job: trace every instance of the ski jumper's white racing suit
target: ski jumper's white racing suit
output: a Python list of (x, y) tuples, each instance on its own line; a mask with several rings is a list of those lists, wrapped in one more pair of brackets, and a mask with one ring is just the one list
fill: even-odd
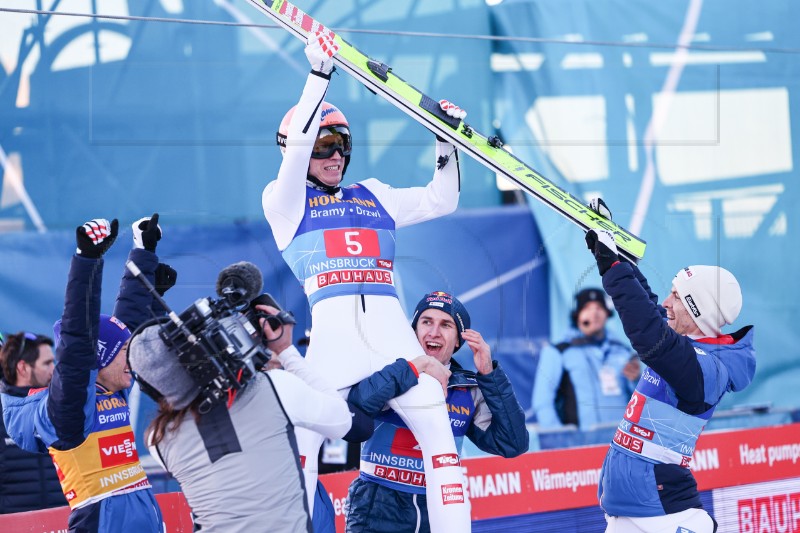
[[(268, 184), (263, 193), (263, 208), (278, 247), (308, 295), (312, 316), (311, 342), (306, 357), (338, 390), (345, 390), (400, 357), (412, 359), (424, 353), (397, 298), (394, 282), (394, 259), (395, 229), (449, 214), (457, 208), (460, 180), (457, 156), (452, 144), (436, 141), (436, 157), (445, 156), (445, 164), (437, 164), (432, 181), (425, 187), (394, 189), (375, 179), (368, 179), (345, 188), (332, 195), (306, 184), (310, 158), (320, 125), (322, 104), (330, 77), (311, 71), (288, 129), (287, 145), (277, 179)], [(422, 449), (427, 483), (427, 500), (432, 531), (470, 531), (470, 511), (464, 490), (464, 479), (451, 429), (442, 388), (436, 379), (423, 373), (417, 386), (388, 403), (414, 434)], [(311, 508), (317, 474), (317, 459), (322, 437), (318, 434), (298, 428), (296, 432), (300, 454), (304, 456), (305, 485)]]

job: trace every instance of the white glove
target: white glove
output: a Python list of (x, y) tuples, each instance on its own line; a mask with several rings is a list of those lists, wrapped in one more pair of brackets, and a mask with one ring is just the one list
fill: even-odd
[(607, 230), (601, 230), (597, 232), (598, 242), (604, 245), (614, 254), (618, 254), (618, 251), (613, 234)]
[(612, 215), (608, 207), (603, 200), (599, 197), (595, 197), (590, 200), (588, 207), (594, 212), (608, 220), (612, 220)]
[(458, 119), (463, 119), (467, 116), (467, 112), (451, 102), (443, 99), (438, 102), (442, 110), (446, 112), (448, 116)]
[(146, 249), (155, 253), (156, 246), (162, 235), (162, 230), (158, 222), (160, 216), (156, 213), (151, 217), (144, 217), (132, 223), (134, 248), (139, 249)]
[(330, 74), (334, 66), (333, 56), (338, 52), (339, 47), (335, 42), (332, 33), (319, 31), (312, 35), (309, 34), (305, 50), (305, 54), (311, 66), (312, 70), (325, 74)]

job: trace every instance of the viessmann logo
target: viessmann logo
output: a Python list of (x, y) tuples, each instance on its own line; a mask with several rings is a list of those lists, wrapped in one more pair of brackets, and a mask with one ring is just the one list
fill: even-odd
[(440, 455), (436, 455), (432, 457), (433, 467), (438, 468), (452, 466), (459, 466), (460, 462), (459, 458), (457, 454), (444, 454)]
[(98, 439), (98, 444), (100, 453), (101, 465), (104, 468), (122, 465), (132, 463), (138, 461), (138, 455), (134, 436), (132, 432), (128, 432)]

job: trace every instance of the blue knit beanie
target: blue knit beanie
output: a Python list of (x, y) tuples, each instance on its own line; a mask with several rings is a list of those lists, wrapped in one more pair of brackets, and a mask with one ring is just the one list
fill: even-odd
[(444, 312), (450, 315), (454, 320), (458, 330), (459, 348), (465, 343), (462, 334), (465, 330), (470, 328), (470, 317), (464, 305), (455, 297), (443, 291), (433, 291), (422, 298), (417, 305), (412, 320), (411, 326), (416, 331), (417, 324), (421, 313), (427, 309), (436, 309)]
[[(103, 314), (100, 314), (99, 329), (96, 356), (98, 370), (104, 368), (110, 364), (130, 337), (131, 333), (124, 323), (115, 317)], [(53, 326), (55, 342), (56, 347), (59, 344), (62, 324), (60, 318)]]

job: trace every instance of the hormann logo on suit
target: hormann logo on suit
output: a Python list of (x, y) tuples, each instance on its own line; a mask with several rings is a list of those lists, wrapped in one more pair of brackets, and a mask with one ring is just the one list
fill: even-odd
[(323, 207), (329, 205), (345, 203), (352, 204), (369, 208), (377, 208), (376, 202), (370, 199), (363, 199), (355, 197), (351, 198), (338, 198), (334, 196), (325, 194), (326, 195), (315, 196), (307, 198), (309, 208)]
[(108, 411), (110, 410), (127, 407), (127, 403), (123, 398), (117, 397), (99, 397), (96, 402), (96, 408), (98, 412)]
[(123, 397), (115, 396), (98, 396), (95, 404), (96, 406), (98, 427), (104, 429), (109, 429), (115, 427), (121, 427), (128, 424), (129, 416), (129, 412), (127, 404)]

